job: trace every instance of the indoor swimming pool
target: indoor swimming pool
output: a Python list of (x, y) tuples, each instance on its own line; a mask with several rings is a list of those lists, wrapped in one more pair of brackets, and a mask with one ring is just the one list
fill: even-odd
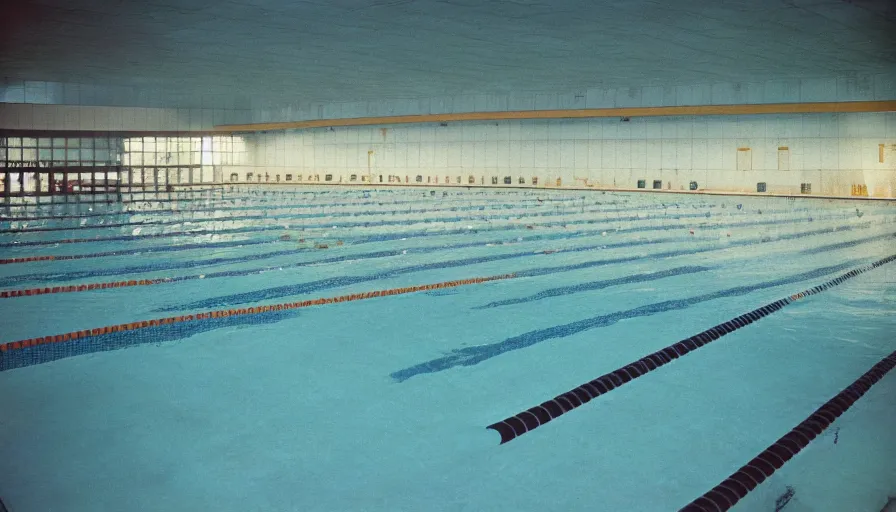
[(277, 187), (269, 186), (142, 193), (104, 202), (0, 205), (0, 475), (0, 496), (10, 512), (65, 511), (640, 511), (693, 510), (878, 512), (896, 492), (896, 372), (887, 373), (896, 363), (896, 206), (893, 202), (531, 189), (420, 187)]

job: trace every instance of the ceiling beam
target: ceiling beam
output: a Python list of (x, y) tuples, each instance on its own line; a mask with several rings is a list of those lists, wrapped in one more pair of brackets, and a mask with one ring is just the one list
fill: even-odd
[(213, 131), (220, 133), (234, 133), (306, 129), (312, 128), (452, 122), (548, 119), (573, 119), (619, 117), (703, 116), (824, 113), (846, 113), (891, 112), (896, 111), (896, 101), (855, 101), (849, 102), (797, 103), (720, 105), (648, 107), (510, 111), (474, 112), (349, 118), (225, 125), (217, 125)]

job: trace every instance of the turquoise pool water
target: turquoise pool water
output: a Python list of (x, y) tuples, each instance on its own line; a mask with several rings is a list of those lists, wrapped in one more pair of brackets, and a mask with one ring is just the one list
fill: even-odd
[[(255, 188), (173, 193), (125, 203), (8, 206), (0, 222), (2, 344), (160, 318), (181, 318), (170, 323), (0, 351), (0, 496), (11, 511), (232, 511), (678, 510), (713, 488), (896, 349), (896, 262), (887, 263), (798, 301), (503, 444), (498, 431), (487, 427), (728, 320), (896, 254), (896, 204), (880, 202), (529, 190)], [(733, 508), (746, 511), (876, 511), (896, 492), (896, 374), (885, 376), (822, 434)], [(311, 306), (183, 321), (184, 316), (450, 282), (459, 285)], [(125, 282), (121, 287), (78, 291), (77, 286)]]

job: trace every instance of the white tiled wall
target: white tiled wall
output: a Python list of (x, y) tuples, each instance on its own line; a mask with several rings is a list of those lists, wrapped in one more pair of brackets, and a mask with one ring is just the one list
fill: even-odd
[[(811, 183), (813, 193), (849, 195), (853, 184), (866, 184), (870, 194), (896, 196), (896, 113), (846, 114), (657, 118), (635, 118), (625, 123), (617, 119), (488, 122), (324, 129), (251, 135), (248, 140), (254, 173), (268, 173), (272, 182), (277, 175), (334, 174), (334, 181), (348, 182), (351, 174), (380, 176), (397, 175), (414, 183), (417, 175), (444, 183), (445, 177), (463, 176), (463, 185), (472, 174), (477, 183), (511, 175), (514, 186), (522, 176), (528, 184), (535, 175), (542, 185), (560, 178), (563, 185), (634, 188), (640, 178), (651, 188), (653, 180), (663, 180), (663, 188), (685, 191), (693, 180), (703, 189), (755, 192), (756, 182), (767, 182), (768, 192), (799, 193), (801, 183)], [(750, 148), (751, 170), (737, 171), (737, 148)], [(778, 147), (789, 147), (789, 169), (779, 170)], [(879, 144), (889, 147), (884, 163), (879, 162)]]

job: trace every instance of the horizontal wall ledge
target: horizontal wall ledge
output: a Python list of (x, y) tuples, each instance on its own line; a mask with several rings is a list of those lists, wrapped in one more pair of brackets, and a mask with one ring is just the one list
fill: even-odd
[(505, 111), (452, 113), (309, 120), (305, 121), (218, 125), (214, 130), (219, 133), (250, 132), (304, 129), (326, 127), (336, 127), (477, 121), (552, 119), (571, 119), (621, 117), (704, 116), (782, 114), (896, 112), (896, 100), (890, 101), (871, 101), (722, 105), (647, 107), (583, 109)]

